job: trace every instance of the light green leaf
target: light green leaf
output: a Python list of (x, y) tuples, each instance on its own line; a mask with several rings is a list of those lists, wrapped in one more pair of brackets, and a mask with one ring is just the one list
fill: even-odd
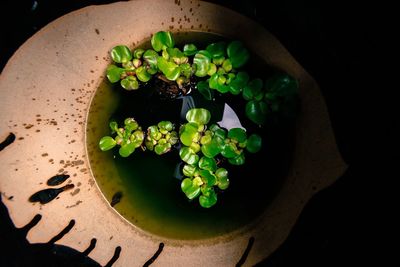
[(193, 62), (196, 67), (195, 75), (199, 77), (204, 77), (206, 76), (210, 66), (211, 60), (211, 56), (209, 52), (205, 50), (200, 50), (195, 56), (193, 60)]
[(111, 57), (115, 63), (125, 63), (131, 60), (132, 58), (132, 54), (130, 50), (127, 46), (123, 45), (118, 45), (120, 46), (115, 46), (111, 51)]
[(111, 149), (115, 147), (116, 143), (116, 142), (112, 137), (108, 136), (103, 136), (99, 142), (99, 146), (102, 151), (106, 151)]
[(111, 64), (112, 65), (109, 65), (106, 72), (108, 73), (106, 74), (108, 79), (111, 83), (115, 83), (119, 81), (121, 76), (124, 71), (124, 69)]
[(194, 109), (190, 109), (186, 114), (186, 120), (192, 123), (196, 123), (199, 125), (205, 125), (209, 122), (211, 118), (211, 114), (207, 109), (201, 108), (192, 108)]
[(170, 32), (160, 31), (158, 32), (152, 36), (151, 42), (153, 49), (157, 52), (162, 51), (160, 50), (165, 50), (166, 48), (170, 48), (174, 47), (175, 43), (173, 37)]

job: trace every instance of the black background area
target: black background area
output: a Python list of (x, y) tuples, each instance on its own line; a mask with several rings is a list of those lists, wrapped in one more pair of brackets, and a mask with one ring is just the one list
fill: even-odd
[[(257, 21), (278, 38), (297, 60), (317, 80), (326, 101), (339, 149), (349, 168), (335, 184), (314, 196), (305, 208), (285, 243), (259, 266), (340, 266), (350, 264), (356, 265), (369, 263), (381, 266), (400, 266), (400, 260), (395, 257), (399, 250), (398, 224), (395, 219), (399, 209), (399, 191), (395, 185), (400, 176), (398, 170), (399, 133), (398, 104), (396, 93), (399, 89), (397, 74), (398, 68), (394, 39), (398, 33), (395, 29), (396, 9), (382, 1), (371, 3), (349, 3), (303, 0), (259, 1), (247, 0), (243, 1), (212, 1), (229, 7)], [(18, 47), (38, 30), (60, 16), (87, 5), (109, 3), (114, 1), (79, 0), (38, 1), (4, 1), (0, 3), (2, 24), (0, 64), (2, 69)], [(48, 257), (24, 251), (25, 247), (12, 247), (18, 242), (7, 242), (17, 237), (5, 228), (5, 219), (0, 217), (0, 256), (7, 266), (24, 266), (30, 262), (41, 262), (43, 267), (49, 265)], [(39, 259), (22, 261), (19, 255), (28, 255)]]

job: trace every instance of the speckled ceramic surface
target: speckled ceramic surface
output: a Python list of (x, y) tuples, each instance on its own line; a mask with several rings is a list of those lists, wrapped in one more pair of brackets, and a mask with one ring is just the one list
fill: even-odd
[[(57, 242), (82, 251), (87, 248), (92, 237), (97, 239), (96, 247), (89, 256), (104, 266), (113, 255), (116, 247), (121, 246), (121, 254), (113, 266), (142, 266), (156, 253), (155, 266), (231, 266), (238, 263), (251, 266), (267, 257), (283, 242), (308, 199), (317, 191), (333, 183), (344, 171), (346, 167), (338, 152), (326, 108), (317, 84), (274, 37), (259, 25), (238, 14), (219, 6), (204, 2), (176, 0), (140, 0), (84, 8), (64, 16), (49, 24), (26, 42), (11, 58), (0, 77), (0, 142), (11, 133), (15, 134), (16, 140), (0, 151), (0, 190), (11, 217), (17, 227), (25, 225), (37, 214), (42, 214), (42, 221), (27, 234), (30, 242), (46, 242), (74, 220), (75, 224), (69, 233)], [(245, 45), (260, 55), (268, 64), (285, 71), (299, 79), (302, 104), (302, 113), (297, 122), (295, 155), (291, 170), (279, 194), (265, 212), (261, 219), (253, 224), (227, 235), (199, 241), (179, 241), (153, 236), (130, 224), (113, 209), (102, 195), (91, 173), (85, 143), (86, 120), (91, 100), (109, 62), (108, 52), (115, 45), (123, 43), (138, 43), (158, 30), (185, 31), (208, 31), (243, 40), (254, 40)], [(66, 172), (71, 176), (66, 183), (74, 184), (74, 188), (61, 193), (58, 199), (44, 205), (30, 203), (28, 199), (34, 192), (50, 187), (45, 184), (48, 178)]]

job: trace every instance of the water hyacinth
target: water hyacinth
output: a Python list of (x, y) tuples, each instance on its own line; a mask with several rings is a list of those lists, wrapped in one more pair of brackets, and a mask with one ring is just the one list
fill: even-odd
[[(293, 118), (298, 111), (298, 81), (288, 74), (280, 72), (266, 79), (252, 77), (242, 68), (250, 61), (250, 53), (242, 42), (238, 40), (227, 42), (222, 41), (211, 43), (204, 47), (199, 47), (191, 42), (180, 47), (176, 47), (173, 35), (167, 31), (159, 31), (152, 35), (150, 49), (137, 48), (132, 50), (126, 45), (117, 45), (111, 49), (110, 54), (113, 63), (106, 68), (106, 76), (110, 83), (119, 83), (122, 88), (129, 91), (145, 88), (145, 84), (157, 78), (169, 86), (179, 89), (171, 92), (177, 96), (184, 95), (193, 89), (192, 83), (195, 83), (194, 89), (200, 93), (206, 101), (214, 101), (216, 97), (228, 94), (243, 98), (244, 113), (249, 120), (260, 127), (266, 124), (270, 117), (278, 115), (287, 118)], [(110, 122), (111, 135), (102, 137), (98, 145), (103, 152), (118, 147), (120, 157), (129, 157), (138, 147), (162, 155), (176, 149), (183, 164), (182, 171), (184, 178), (181, 182), (181, 189), (188, 200), (198, 199), (199, 205), (208, 209), (217, 203), (220, 192), (227, 189), (231, 183), (228, 177), (229, 165), (242, 165), (246, 163), (246, 153), (258, 153), (262, 147), (262, 138), (254, 133), (250, 134), (244, 128), (232, 128), (228, 130), (215, 123), (210, 124), (211, 114), (209, 110), (202, 108), (192, 108), (186, 112), (186, 123), (179, 125), (177, 132), (172, 121), (162, 121), (155, 125), (149, 126), (145, 132), (133, 118), (127, 118), (121, 127), (114, 121)]]

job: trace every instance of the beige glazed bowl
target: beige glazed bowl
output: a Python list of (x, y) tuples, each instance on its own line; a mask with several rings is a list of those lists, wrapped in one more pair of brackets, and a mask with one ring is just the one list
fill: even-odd
[[(96, 237), (98, 246), (88, 255), (104, 266), (113, 255), (116, 247), (121, 246), (121, 254), (113, 266), (142, 266), (147, 262), (157, 266), (232, 266), (237, 265), (252, 266), (269, 256), (285, 239), (305, 204), (314, 193), (331, 184), (343, 173), (346, 167), (337, 149), (325, 104), (315, 81), (274, 37), (258, 24), (228, 9), (206, 2), (175, 0), (138, 0), (99, 6), (90, 6), (66, 15), (49, 24), (26, 42), (12, 57), (2, 72), (0, 79), (0, 142), (12, 132), (17, 139), (0, 152), (0, 190), (4, 196), (13, 196), (12, 200), (2, 197), (17, 228), (25, 225), (37, 214), (43, 215), (40, 223), (30, 230), (27, 237), (31, 243), (47, 242), (74, 219), (75, 224), (69, 233), (56, 243), (82, 251), (87, 248), (91, 239)], [(105, 70), (110, 61), (108, 55), (111, 48), (119, 44), (137, 44), (159, 30), (184, 31), (202, 31), (216, 33), (244, 41), (246, 46), (273, 67), (285, 71), (299, 80), (302, 111), (297, 121), (294, 158), (281, 190), (259, 219), (252, 225), (222, 236), (201, 240), (173, 240), (152, 235), (129, 223), (112, 208), (101, 193), (92, 174), (87, 154), (85, 137), (87, 116), (91, 100), (104, 77)], [(47, 187), (46, 182), (48, 178), (64, 172), (70, 175), (69, 182), (75, 186), (72, 190), (61, 193), (58, 199), (44, 205), (27, 201), (32, 194)]]

